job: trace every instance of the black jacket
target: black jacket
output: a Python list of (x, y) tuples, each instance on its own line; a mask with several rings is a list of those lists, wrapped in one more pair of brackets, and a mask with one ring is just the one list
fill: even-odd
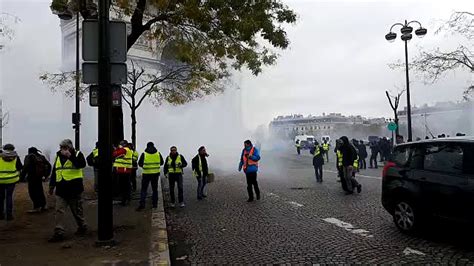
[[(38, 160), (42, 160), (47, 167), (49, 171), (46, 172), (50, 172), (51, 168), (52, 167), (50, 163), (43, 155), (36, 153), (31, 153), (26, 156), (25, 155), (24, 164), (20, 177), (20, 181), (21, 180), (35, 181), (42, 180), (43, 176), (39, 176), (37, 172), (37, 166)], [(45, 173), (48, 175), (49, 177), (49, 173)]]
[(199, 160), (198, 156), (200, 156), (198, 153), (192, 160), (192, 170), (197, 172), (198, 178), (201, 178), (202, 176), (207, 177), (209, 174), (208, 165), (206, 156), (201, 156), (202, 170), (202, 174), (201, 171), (199, 169)]
[(181, 168), (185, 168), (187, 166), (187, 162), (183, 156), (179, 154), (175, 155), (177, 156), (172, 156), (171, 155), (167, 157), (164, 163), (164, 174), (167, 175), (169, 171), (168, 167), (169, 169), (168, 163), (167, 163), (169, 158), (173, 159), (172, 160), (171, 166), (172, 168), (176, 168), (175, 162), (178, 155), (179, 156), (181, 156), (181, 161), (182, 163)]
[[(159, 151), (154, 147), (147, 147), (145, 150), (146, 153), (153, 154), (157, 153)], [(141, 167), (145, 166), (144, 165), (144, 153), (142, 153), (138, 161), (138, 165)], [(164, 161), (162, 156), (160, 152), (159, 154), (160, 158), (160, 164), (161, 166), (164, 165)]]
[(366, 147), (364, 144), (360, 144), (358, 145), (359, 155), (361, 159), (363, 159), (367, 158), (368, 155)]
[(346, 138), (348, 137), (341, 137), (341, 139), (343, 142), (343, 143), (340, 149), (341, 152), (343, 157), (342, 159), (342, 163), (344, 167), (350, 166), (353, 165), (355, 158), (356, 160), (356, 155), (357, 153), (354, 147), (350, 144), (348, 139)]
[[(83, 180), (82, 178), (76, 179), (70, 180), (72, 181), (67, 181), (63, 179), (58, 183), (56, 181), (56, 161), (58, 156), (62, 164), (69, 160), (58, 151), (56, 155), (56, 158), (54, 162), (49, 186), (52, 188), (56, 187), (56, 195), (60, 197), (68, 199), (78, 197), (84, 191)], [(82, 169), (86, 167), (86, 161), (83, 154), (80, 151), (76, 157), (76, 150), (71, 150), (71, 156), (69, 159), (72, 163), (74, 167)]]
[(310, 153), (314, 155), (316, 151), (316, 148), (319, 148), (320, 152), (317, 156), (313, 156), (313, 166), (315, 166), (324, 165), (323, 152), (324, 152), (322, 147), (318, 145), (313, 148), (310, 149)]

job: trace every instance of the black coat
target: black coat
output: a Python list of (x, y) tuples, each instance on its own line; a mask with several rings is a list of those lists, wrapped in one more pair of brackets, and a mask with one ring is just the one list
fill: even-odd
[(366, 147), (364, 144), (359, 144), (358, 148), (359, 152), (359, 155), (361, 159), (364, 159), (368, 157), (368, 155)]
[[(313, 166), (319, 166), (324, 165), (323, 152), (323, 148), (320, 146), (316, 146), (320, 149), (320, 153), (318, 155), (314, 156), (313, 157)], [(315, 155), (316, 147), (310, 150), (311, 154)]]
[(206, 157), (201, 155), (202, 171), (202, 174), (199, 170), (199, 160), (198, 156), (200, 156), (200, 155), (196, 155), (192, 160), (192, 170), (196, 172), (199, 178), (200, 178), (203, 176), (207, 177), (209, 174), (208, 165)]

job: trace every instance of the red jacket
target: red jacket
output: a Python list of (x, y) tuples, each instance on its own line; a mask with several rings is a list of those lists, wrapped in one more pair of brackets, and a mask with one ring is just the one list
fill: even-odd
[[(113, 152), (112, 156), (113, 156), (114, 159), (119, 158), (117, 157), (125, 156), (126, 152), (127, 151), (123, 148), (116, 148)], [(119, 167), (115, 167), (117, 173), (122, 174), (127, 174), (131, 173), (132, 169), (130, 168)]]

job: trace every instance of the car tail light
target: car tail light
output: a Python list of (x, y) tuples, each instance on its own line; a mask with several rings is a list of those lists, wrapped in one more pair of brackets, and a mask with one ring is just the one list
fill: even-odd
[(387, 162), (384, 167), (382, 173), (382, 177), (385, 178), (386, 178), (387, 173), (389, 169), (396, 166), (397, 165), (393, 162)]

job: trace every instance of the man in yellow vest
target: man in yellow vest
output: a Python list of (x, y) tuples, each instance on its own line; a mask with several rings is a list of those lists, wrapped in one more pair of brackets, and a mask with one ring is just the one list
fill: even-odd
[(94, 191), (97, 192), (98, 192), (98, 180), (99, 164), (98, 160), (99, 152), (98, 148), (99, 144), (100, 143), (96, 142), (95, 147), (91, 153), (87, 156), (86, 160), (88, 165), (94, 168)]
[(143, 169), (142, 176), (141, 189), (141, 193), (140, 202), (137, 211), (143, 210), (145, 207), (145, 202), (147, 195), (148, 187), (151, 182), (152, 192), (152, 204), (153, 208), (157, 208), (158, 204), (158, 184), (160, 175), (161, 167), (164, 163), (163, 157), (155, 147), (153, 142), (148, 142), (147, 147), (140, 157), (138, 161), (138, 165)]
[(83, 181), (83, 169), (87, 165), (84, 156), (80, 151), (76, 151), (73, 147), (72, 140), (66, 139), (60, 143), (60, 150), (57, 152), (50, 180), (50, 187), (49, 194), (52, 195), (56, 189), (56, 203), (55, 224), (54, 235), (48, 240), (51, 242), (58, 242), (64, 240), (65, 228), (64, 226), (65, 220), (64, 214), (69, 207), (78, 227), (75, 235), (84, 235), (87, 231), (87, 226), (84, 217), (82, 203), (83, 203), (82, 194), (84, 190)]
[(319, 184), (323, 182), (323, 170), (324, 160), (323, 156), (324, 152), (322, 147), (321, 147), (317, 141), (314, 142), (315, 146), (311, 150), (311, 154), (313, 154), (313, 164), (315, 171), (316, 180)]
[(177, 148), (173, 145), (170, 149), (170, 155), (166, 159), (164, 167), (164, 171), (165, 177), (169, 178), (169, 184), (171, 207), (175, 207), (175, 194), (174, 187), (175, 189), (175, 183), (179, 184), (178, 185), (178, 198), (181, 209), (185, 207), (184, 201), (183, 188), (183, 170), (187, 165), (185, 158), (177, 152)]
[(198, 150), (198, 154), (192, 159), (192, 168), (194, 176), (196, 177), (198, 182), (197, 195), (197, 199), (200, 200), (207, 197), (204, 192), (204, 189), (207, 183), (207, 178), (209, 174), (208, 164), (207, 161), (206, 157), (208, 157), (208, 155), (205, 147), (201, 146)]
[(122, 140), (118, 148), (113, 151), (113, 157), (115, 160), (113, 164), (115, 176), (119, 183), (121, 199), (121, 205), (125, 206), (130, 203), (131, 199), (131, 176), (133, 165), (133, 151), (128, 147), (128, 143), (126, 140)]
[(327, 163), (328, 161), (329, 163), (329, 156), (330, 144), (326, 141), (328, 140), (324, 140), (324, 144), (323, 142), (322, 147), (324, 154), (322, 155), (325, 155)]
[(16, 183), (19, 182), (20, 176), (20, 172), (23, 166), (20, 159), (15, 151), (15, 147), (11, 144), (6, 144), (0, 154), (0, 220), (5, 220), (5, 202), (6, 204), (6, 220), (9, 221), (13, 220), (13, 195)]
[(131, 190), (135, 192), (137, 188), (137, 180), (136, 182), (137, 176), (138, 164), (139, 154), (136, 150), (135, 146), (131, 143), (129, 143), (128, 146), (129, 148), (132, 152), (132, 168), (130, 177), (131, 183)]

